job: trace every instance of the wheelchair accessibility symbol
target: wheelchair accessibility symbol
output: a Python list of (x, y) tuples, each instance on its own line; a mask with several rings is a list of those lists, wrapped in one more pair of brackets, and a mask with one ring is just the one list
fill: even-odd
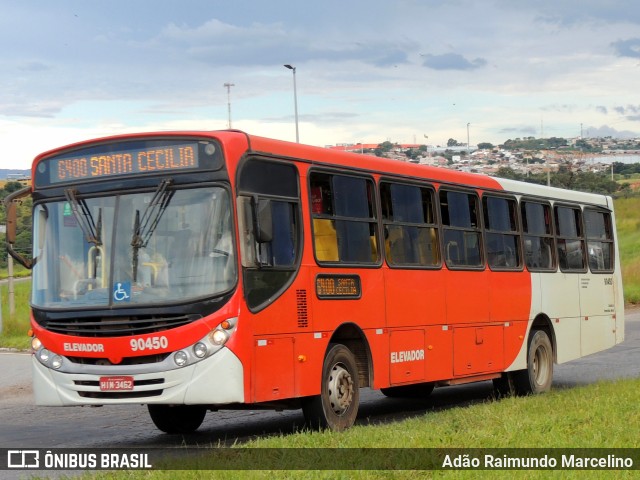
[(115, 284), (113, 291), (113, 298), (114, 302), (128, 302), (131, 297), (131, 282), (119, 282)]

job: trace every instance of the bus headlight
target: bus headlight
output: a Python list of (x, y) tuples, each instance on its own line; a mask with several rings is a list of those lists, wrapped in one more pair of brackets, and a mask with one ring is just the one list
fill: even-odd
[(195, 343), (191, 345), (173, 353), (173, 363), (179, 368), (190, 366), (207, 358), (213, 355), (224, 347), (231, 337), (235, 329), (237, 322), (237, 316), (223, 321), (214, 329), (210, 331), (205, 336)]
[(200, 342), (199, 342), (194, 345), (193, 350), (194, 355), (199, 358), (203, 358), (206, 356), (207, 352), (207, 347), (204, 343)]
[(217, 346), (221, 346), (222, 345), (227, 341), (228, 337), (227, 333), (225, 331), (217, 329), (210, 333), (209, 338), (212, 343)]
[(36, 352), (42, 347), (42, 343), (37, 337), (33, 337), (31, 341), (31, 346), (33, 351)]
[(52, 368), (56, 369), (60, 369), (61, 367), (63, 362), (63, 358), (59, 355), (55, 355), (52, 357), (51, 364)]
[(50, 357), (50, 352), (45, 348), (43, 348), (37, 352), (38, 358), (43, 364), (45, 364), (49, 361)]
[(181, 367), (187, 364), (188, 360), (188, 358), (187, 354), (183, 351), (179, 351), (174, 354), (174, 362), (175, 362), (177, 366)]

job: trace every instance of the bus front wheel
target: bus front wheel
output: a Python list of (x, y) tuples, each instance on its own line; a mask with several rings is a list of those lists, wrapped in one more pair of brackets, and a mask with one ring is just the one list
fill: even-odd
[(335, 431), (341, 431), (351, 427), (354, 423), (357, 415), (359, 403), (359, 385), (357, 365), (353, 353), (345, 346), (341, 344), (332, 344), (325, 357), (322, 374), (320, 395), (304, 398), (303, 403), (303, 412), (306, 422), (314, 428), (328, 428)]
[(194, 432), (199, 428), (203, 421), (207, 411), (205, 407), (197, 405), (179, 405), (175, 406), (158, 404), (149, 404), (148, 408), (151, 419), (157, 428), (162, 431), (169, 434), (185, 434)]
[(529, 341), (527, 359), (527, 369), (515, 372), (513, 372), (513, 382), (516, 392), (521, 395), (537, 394), (546, 392), (550, 389), (553, 377), (553, 350), (551, 342), (547, 333), (543, 330), (536, 330), (531, 333)]

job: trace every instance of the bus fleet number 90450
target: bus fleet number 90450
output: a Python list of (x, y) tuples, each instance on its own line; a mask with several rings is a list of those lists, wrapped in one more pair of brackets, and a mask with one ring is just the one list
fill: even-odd
[(168, 339), (164, 335), (159, 337), (155, 337), (132, 339), (130, 341), (131, 350), (134, 352), (138, 351), (151, 350), (157, 350), (164, 349), (168, 348)]

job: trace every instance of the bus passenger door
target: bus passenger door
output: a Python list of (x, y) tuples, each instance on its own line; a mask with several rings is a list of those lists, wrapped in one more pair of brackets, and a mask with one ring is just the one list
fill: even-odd
[(580, 276), (580, 300), (581, 314), (580, 343), (582, 356), (597, 352), (611, 347), (616, 344), (616, 315), (614, 285), (614, 274), (603, 275), (585, 274)]
[[(602, 209), (585, 208), (583, 214), (586, 237), (586, 250), (587, 262), (590, 273), (580, 274), (581, 341), (581, 355), (587, 355), (608, 348), (616, 344), (617, 338), (620, 333), (616, 330), (617, 315), (624, 316), (624, 311), (616, 312), (616, 292), (621, 286), (616, 284), (620, 277), (615, 275), (616, 266), (615, 261), (613, 227), (611, 212)], [(623, 311), (623, 305), (619, 305)]]

